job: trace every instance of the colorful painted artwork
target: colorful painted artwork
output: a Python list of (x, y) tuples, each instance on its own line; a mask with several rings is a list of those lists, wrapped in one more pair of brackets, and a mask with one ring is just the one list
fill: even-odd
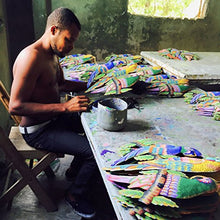
[(133, 90), (133, 86), (140, 81), (145, 84), (144, 90), (142, 84), (141, 91), (137, 91), (138, 86), (136, 86), (135, 92), (141, 93), (145, 93), (148, 95), (153, 95), (171, 97), (180, 97), (189, 90), (188, 79), (177, 79), (174, 77), (166, 75), (160, 66), (152, 66), (144, 60), (143, 56), (128, 54), (113, 54), (105, 58), (105, 63), (97, 63), (96, 59), (93, 55), (85, 54), (76, 54), (74, 55), (70, 55), (60, 59), (60, 64), (64, 71), (65, 78), (72, 81), (82, 81), (87, 82), (87, 89), (86, 93), (98, 93), (106, 95), (112, 95), (124, 93)]
[(199, 59), (199, 56), (197, 54), (184, 50), (180, 50), (173, 48), (166, 48), (168, 49), (163, 49), (157, 52), (160, 54), (160, 55), (166, 58), (170, 59), (174, 59), (186, 61), (197, 60)]
[[(109, 167), (105, 167), (106, 177), (110, 182), (118, 188), (118, 194), (117, 199), (122, 206), (129, 210), (129, 213), (139, 219), (182, 219), (193, 214), (210, 216), (217, 208), (219, 199), (218, 193), (220, 178), (220, 158), (212, 158), (204, 157), (201, 152), (194, 148), (182, 146), (178, 146), (156, 143), (152, 140), (150, 138), (137, 140), (132, 142), (118, 147), (118, 152), (122, 157), (118, 159)], [(202, 200), (206, 200), (203, 204)]]
[(192, 109), (196, 111), (197, 111), (198, 114), (202, 116), (213, 117), (214, 120), (220, 121), (220, 92), (218, 91), (209, 91), (207, 92), (200, 89), (195, 89), (184, 94), (185, 101), (188, 103), (192, 105)]
[[(66, 79), (74, 81), (82, 81), (87, 82), (87, 88), (86, 93), (99, 94), (111, 96), (112, 95), (116, 95), (128, 92), (133, 92), (137, 94), (143, 94), (156, 96), (169, 97), (169, 98), (184, 97), (187, 103), (193, 104), (193, 109), (197, 111), (199, 115), (212, 117), (216, 120), (220, 120), (219, 106), (220, 100), (220, 92), (216, 91), (206, 92), (200, 89), (190, 89), (189, 83), (189, 79), (178, 79), (163, 72), (162, 68), (158, 66), (153, 66), (146, 62), (141, 55), (123, 54), (113, 54), (105, 58), (104, 63), (97, 63), (95, 56), (88, 54), (77, 54), (73, 55), (70, 55), (60, 59), (60, 64), (64, 71), (64, 75)], [(198, 59), (197, 55), (186, 51), (170, 48), (160, 51), (162, 56), (175, 57), (175, 59), (180, 59), (184, 60), (191, 59)], [(141, 87), (139, 82), (142, 82)]]

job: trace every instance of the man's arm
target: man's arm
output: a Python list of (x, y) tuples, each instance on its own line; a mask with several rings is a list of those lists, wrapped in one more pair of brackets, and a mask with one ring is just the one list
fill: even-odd
[(67, 92), (78, 92), (85, 91), (87, 88), (87, 82), (80, 82), (72, 81), (64, 79), (64, 74), (62, 68), (59, 63), (60, 74), (61, 72), (60, 77), (59, 87), (60, 91)]

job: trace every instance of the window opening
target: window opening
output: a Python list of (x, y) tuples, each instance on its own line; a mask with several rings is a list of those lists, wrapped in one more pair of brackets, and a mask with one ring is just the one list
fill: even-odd
[(205, 17), (209, 0), (128, 0), (128, 12), (132, 14), (149, 16), (156, 17), (163, 17), (180, 18), (197, 19), (201, 19)]

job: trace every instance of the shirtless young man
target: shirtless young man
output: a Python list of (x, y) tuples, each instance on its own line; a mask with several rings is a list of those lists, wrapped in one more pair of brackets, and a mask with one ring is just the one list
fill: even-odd
[(14, 63), (13, 72), (14, 79), (12, 84), (9, 108), (11, 114), (20, 115), (22, 119), (19, 127), (22, 134), (27, 143), (36, 148), (48, 150), (48, 151), (74, 155), (74, 160), (71, 165), (77, 167), (78, 171), (66, 197), (67, 202), (72, 206), (76, 213), (85, 218), (92, 218), (95, 214), (93, 209), (85, 199), (85, 195), (88, 189), (88, 183), (97, 168), (89, 143), (86, 137), (78, 134), (83, 131), (83, 129), (77, 112), (87, 111), (89, 99), (85, 96), (76, 96), (70, 100), (64, 103), (60, 103), (60, 91), (81, 91), (86, 89), (86, 83), (74, 82), (68, 81), (64, 79), (63, 73), (58, 61), (58, 57), (63, 57), (70, 52), (73, 48), (74, 43), (78, 38), (81, 26), (76, 16), (68, 8), (58, 8), (48, 16), (45, 32), (40, 39), (22, 50)]

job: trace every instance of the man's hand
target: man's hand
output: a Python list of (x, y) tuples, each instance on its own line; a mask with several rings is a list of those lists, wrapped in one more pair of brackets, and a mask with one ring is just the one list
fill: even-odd
[(89, 101), (89, 100), (86, 96), (82, 95), (78, 96), (76, 96), (71, 99), (65, 103), (64, 102), (64, 106), (66, 110), (66, 112), (79, 112), (86, 111), (88, 107)]

